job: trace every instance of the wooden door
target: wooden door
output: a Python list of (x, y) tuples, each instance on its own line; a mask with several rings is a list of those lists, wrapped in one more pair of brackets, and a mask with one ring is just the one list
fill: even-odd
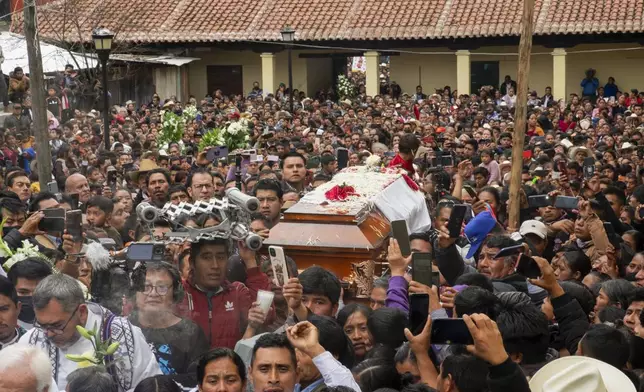
[(242, 65), (226, 66), (212, 65), (207, 67), (207, 76), (208, 94), (213, 94), (215, 90), (220, 89), (224, 95), (239, 94), (244, 94), (243, 89), (243, 80)]

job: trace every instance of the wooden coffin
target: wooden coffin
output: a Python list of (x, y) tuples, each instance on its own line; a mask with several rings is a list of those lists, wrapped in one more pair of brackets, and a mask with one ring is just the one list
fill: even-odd
[(318, 265), (333, 272), (340, 278), (348, 278), (359, 266), (352, 267), (352, 263), (359, 263), (370, 260), (375, 261), (375, 274), (380, 275), (382, 262), (386, 260), (387, 239), (390, 232), (390, 224), (386, 217), (373, 205), (369, 206), (364, 205), (352, 211), (347, 209), (330, 209), (299, 202), (287, 210), (279, 224), (271, 229), (269, 238), (264, 242), (265, 246), (275, 245), (284, 247), (285, 254), (293, 258), (300, 270), (313, 265)]

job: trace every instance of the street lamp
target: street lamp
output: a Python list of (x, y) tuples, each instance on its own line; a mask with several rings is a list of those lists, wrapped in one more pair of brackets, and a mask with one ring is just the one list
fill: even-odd
[(101, 63), (102, 73), (103, 102), (104, 104), (103, 111), (104, 133), (104, 141), (106, 150), (110, 151), (110, 141), (109, 136), (110, 123), (109, 102), (107, 82), (107, 65), (112, 47), (114, 35), (112, 32), (104, 28), (96, 28), (92, 33), (92, 37), (98, 57)]
[(292, 44), (294, 40), (295, 34), (295, 30), (287, 25), (281, 30), (281, 34), (283, 42), (287, 43), (288, 53), (288, 68), (289, 90), (289, 98), (290, 112), (292, 116), (294, 115), (293, 98), (292, 68)]

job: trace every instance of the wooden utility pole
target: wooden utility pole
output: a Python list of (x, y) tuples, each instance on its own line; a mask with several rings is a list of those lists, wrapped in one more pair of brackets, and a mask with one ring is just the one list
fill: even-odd
[(510, 183), (510, 201), (509, 222), (508, 227), (519, 229), (520, 203), (520, 199), (519, 194), (522, 182), (523, 154), (525, 133), (527, 121), (527, 111), (528, 81), (530, 69), (530, 60), (532, 45), (533, 26), (534, 4), (534, 0), (523, 0), (523, 13), (521, 27), (521, 35), (519, 49), (517, 80), (517, 86), (515, 110), (515, 124), (513, 137), (511, 178)]
[(37, 37), (37, 18), (36, 13), (35, 0), (24, 0), (24, 33), (26, 42), (29, 66), (29, 73), (32, 105), (33, 121), (32, 127), (35, 136), (38, 172), (40, 187), (43, 191), (47, 190), (47, 183), (51, 181), (52, 177), (52, 168), (51, 151), (49, 143), (47, 112), (45, 100), (45, 87), (41, 53), (40, 49), (39, 40)]

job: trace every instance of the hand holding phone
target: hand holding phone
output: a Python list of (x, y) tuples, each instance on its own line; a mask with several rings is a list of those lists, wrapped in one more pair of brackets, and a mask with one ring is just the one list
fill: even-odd
[(391, 222), (392, 232), (393, 237), (397, 240), (401, 253), (403, 257), (408, 257), (411, 253), (411, 246), (410, 244), (406, 221), (404, 220), (397, 220)]
[(412, 254), (412, 259), (411, 263), (412, 269), (412, 280), (418, 282), (426, 286), (431, 287), (433, 283), (433, 275), (431, 253), (427, 252), (416, 252)]
[(466, 205), (462, 204), (458, 204), (453, 206), (447, 226), (449, 232), (450, 238), (459, 238), (461, 233), (463, 222), (465, 218), (465, 215), (468, 209)]
[(431, 336), (430, 338), (431, 344), (454, 344), (469, 345), (474, 344), (473, 338), (468, 328), (463, 319), (437, 319), (432, 321), (431, 330)]

